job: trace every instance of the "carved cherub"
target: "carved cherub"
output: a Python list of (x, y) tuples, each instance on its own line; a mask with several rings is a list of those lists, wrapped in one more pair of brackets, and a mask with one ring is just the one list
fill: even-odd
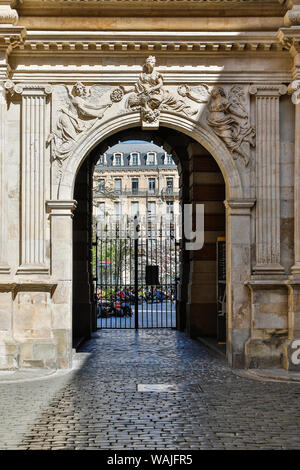
[(47, 140), (47, 143), (53, 142), (53, 159), (57, 159), (61, 162), (70, 156), (74, 143), (77, 139), (79, 134), (85, 131), (93, 126), (97, 120), (102, 118), (106, 109), (112, 105), (111, 102), (104, 104), (95, 105), (91, 103), (92, 94), (81, 82), (77, 82), (72, 88), (72, 91), (65, 85), (65, 89), (67, 92), (67, 106), (62, 108), (60, 111), (60, 115), (56, 124), (56, 130), (50, 134)]
[(249, 158), (242, 146), (243, 142), (248, 142), (251, 146), (255, 146), (255, 134), (254, 129), (250, 126), (247, 112), (242, 102), (243, 96), (243, 90), (239, 87), (233, 87), (230, 92), (228, 99), (223, 88), (218, 86), (211, 91), (211, 99), (209, 105), (209, 115), (207, 119), (208, 124), (212, 127), (215, 133), (222, 139), (233, 154), (235, 159), (235, 154), (242, 156), (246, 166), (249, 164)]

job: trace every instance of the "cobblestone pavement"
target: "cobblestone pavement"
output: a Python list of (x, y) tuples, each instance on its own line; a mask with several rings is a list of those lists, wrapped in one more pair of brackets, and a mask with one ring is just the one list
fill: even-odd
[[(185, 449), (300, 449), (300, 383), (264, 382), (237, 376), (227, 367), (226, 362), (180, 332), (169, 330), (112, 331), (102, 330), (81, 348), (84, 366), (62, 377), (55, 377), (23, 384), (0, 384), (1, 421), (0, 428), (0, 448), (37, 449)], [(138, 384), (172, 384), (168, 392), (139, 391)]]

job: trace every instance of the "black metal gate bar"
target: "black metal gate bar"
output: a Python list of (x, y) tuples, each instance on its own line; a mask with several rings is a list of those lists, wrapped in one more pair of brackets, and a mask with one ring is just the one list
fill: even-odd
[(178, 255), (179, 245), (174, 224), (161, 221), (157, 224), (149, 220), (140, 230), (138, 238), (132, 229), (132, 224), (127, 221), (125, 229), (119, 223), (98, 225), (94, 246), (94, 278), (98, 301), (98, 313), (97, 324), (98, 328), (118, 329), (139, 328), (176, 328), (176, 284), (179, 270), (178, 263)]

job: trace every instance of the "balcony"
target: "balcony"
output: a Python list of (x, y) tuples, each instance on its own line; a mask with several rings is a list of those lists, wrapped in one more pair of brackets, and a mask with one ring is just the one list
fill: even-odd
[(179, 194), (179, 190), (169, 189), (170, 188), (159, 191), (158, 189), (150, 190), (140, 190), (136, 189), (132, 190), (120, 190), (116, 191), (112, 190), (99, 191), (95, 190), (94, 195), (97, 197), (116, 199), (122, 197), (146, 197), (144, 198), (151, 197), (161, 197), (164, 199), (173, 199), (178, 198)]

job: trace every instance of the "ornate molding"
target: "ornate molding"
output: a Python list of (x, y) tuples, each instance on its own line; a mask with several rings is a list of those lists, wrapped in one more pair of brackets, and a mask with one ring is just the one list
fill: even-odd
[(9, 25), (11, 24), (0, 24), (0, 50), (5, 52), (8, 57), (12, 50), (23, 44), (26, 34), (26, 30), (24, 27)]
[(49, 54), (59, 52), (63, 54), (69, 54), (81, 52), (90, 53), (100, 52), (109, 54), (113, 52), (124, 53), (132, 51), (136, 53), (170, 52), (175, 53), (179, 52), (192, 53), (215, 53), (242, 52), (246, 51), (253, 52), (270, 52), (283, 50), (283, 46), (277, 39), (273, 32), (242, 32), (238, 35), (230, 32), (217, 33), (213, 32), (179, 32), (175, 34), (171, 32), (151, 32), (151, 35), (137, 31), (130, 31), (130, 37), (128, 32), (88, 31), (83, 35), (72, 32), (42, 31), (28, 31), (26, 41), (16, 49), (22, 53), (27, 52), (41, 52)]
[(300, 49), (300, 30), (299, 26), (295, 25), (297, 26), (292, 26), (288, 28), (280, 28), (280, 29), (277, 34), (277, 38), (283, 49), (288, 50), (292, 57), (299, 53)]

